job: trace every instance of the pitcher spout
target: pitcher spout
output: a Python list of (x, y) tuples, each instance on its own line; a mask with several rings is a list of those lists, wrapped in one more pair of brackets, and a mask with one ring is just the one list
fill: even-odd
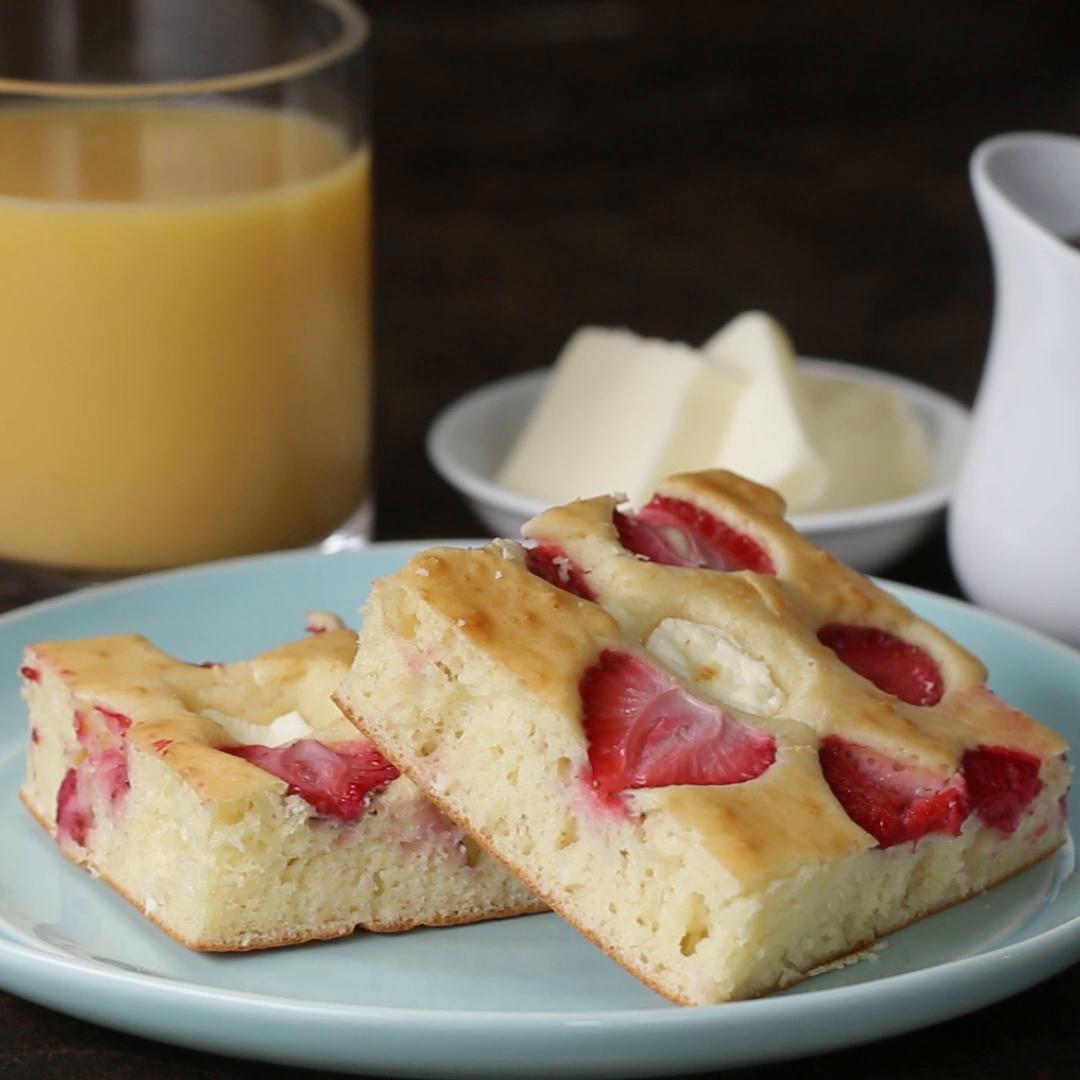
[(977, 203), (992, 241), (998, 230), (1019, 230), (1018, 239), (1051, 246), (1046, 250), (1080, 261), (1080, 252), (1068, 245), (1080, 239), (1080, 139), (1051, 133), (1031, 132), (998, 136), (979, 145), (971, 159), (971, 179)]

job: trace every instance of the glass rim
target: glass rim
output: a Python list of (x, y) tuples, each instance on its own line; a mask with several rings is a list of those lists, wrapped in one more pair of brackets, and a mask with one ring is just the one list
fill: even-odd
[(112, 99), (170, 97), (247, 90), (280, 83), (316, 73), (358, 52), (370, 38), (370, 23), (364, 12), (351, 0), (306, 0), (311, 4), (330, 10), (340, 20), (338, 37), (327, 46), (291, 60), (253, 70), (203, 78), (147, 82), (96, 83), (88, 82), (55, 82), (0, 77), (0, 99), (7, 95), (73, 99)]

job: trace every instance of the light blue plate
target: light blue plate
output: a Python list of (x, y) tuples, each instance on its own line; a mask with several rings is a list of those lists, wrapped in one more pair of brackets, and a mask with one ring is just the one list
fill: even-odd
[[(26, 728), (16, 672), (23, 645), (39, 640), (136, 630), (192, 661), (238, 659), (296, 636), (309, 609), (355, 612), (373, 578), (395, 569), (422, 544), (385, 544), (354, 554), (293, 553), (255, 558), (148, 577), (77, 595), (0, 617), (0, 986), (26, 998), (110, 1027), (195, 1048), (295, 1065), (398, 1076), (643, 1076), (714, 1069), (804, 1055), (888, 1036), (971, 1011), (1045, 979), (1080, 958), (1080, 876), (1073, 872), (1073, 846), (1001, 887), (893, 936), (880, 958), (817, 977), (786, 993), (755, 1001), (692, 1009), (678, 1009), (648, 991), (553, 915), (383, 937), (361, 933), (342, 941), (256, 954), (215, 957), (190, 953), (164, 936), (104, 886), (64, 861), (18, 802)], [(896, 586), (896, 594), (988, 660), (994, 689), (1080, 742), (1080, 654), (959, 602)]]

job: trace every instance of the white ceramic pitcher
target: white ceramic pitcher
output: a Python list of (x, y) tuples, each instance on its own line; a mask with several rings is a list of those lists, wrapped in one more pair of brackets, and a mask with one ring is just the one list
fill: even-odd
[(949, 520), (949, 544), (954, 567), (965, 590), (980, 603), (1080, 646), (1080, 252), (1066, 241), (1080, 241), (1080, 138), (1038, 133), (1002, 135), (978, 146), (971, 161), (971, 181), (990, 244), (995, 276), (995, 305), (989, 350), (976, 404), (972, 434)]

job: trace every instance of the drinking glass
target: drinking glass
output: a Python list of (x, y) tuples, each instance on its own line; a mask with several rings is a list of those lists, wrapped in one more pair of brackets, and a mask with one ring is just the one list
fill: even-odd
[(370, 173), (365, 16), (348, 0), (37, 0), (32, 4), (0, 4), (0, 559), (49, 575), (104, 577), (311, 543), (333, 534), (338, 544), (366, 534), (371, 528), (371, 418)]

